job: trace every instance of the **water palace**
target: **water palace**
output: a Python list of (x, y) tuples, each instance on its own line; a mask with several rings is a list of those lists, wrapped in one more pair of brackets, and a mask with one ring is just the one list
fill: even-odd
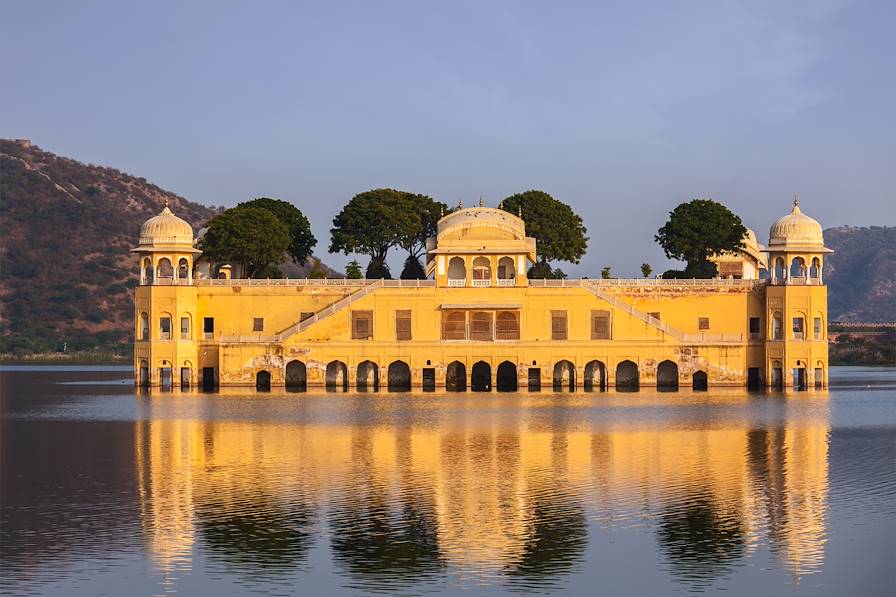
[(751, 230), (738, 254), (716, 256), (720, 278), (705, 280), (623, 279), (528, 280), (525, 273), (536, 258), (536, 240), (526, 236), (524, 220), (506, 211), (482, 206), (457, 210), (439, 219), (436, 236), (427, 242), (426, 280), (280, 279), (238, 279), (226, 265), (212, 278), (194, 244), (193, 228), (166, 208), (143, 224), (137, 248), (141, 279), (135, 295), (135, 382), (141, 386), (307, 390), (349, 391), (529, 391), (622, 390), (728, 387), (822, 388), (828, 386), (827, 293), (821, 270), (827, 253), (820, 223), (802, 213), (795, 199), (793, 209), (770, 227), (768, 247), (760, 246)]

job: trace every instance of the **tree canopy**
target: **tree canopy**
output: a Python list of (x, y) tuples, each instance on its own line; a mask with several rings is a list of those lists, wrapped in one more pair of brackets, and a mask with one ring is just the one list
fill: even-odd
[(418, 220), (418, 215), (408, 208), (406, 197), (407, 193), (392, 189), (376, 189), (356, 194), (334, 219), (331, 234), (330, 252), (358, 253), (368, 255), (374, 260), (384, 261), (390, 248), (399, 244), (402, 238), (415, 231)]
[(525, 223), (527, 234), (537, 239), (536, 249), (540, 261), (545, 262), (557, 260), (578, 263), (587, 248), (587, 231), (580, 216), (574, 212), (570, 206), (554, 198), (546, 192), (538, 190), (531, 190), (513, 195), (503, 200), (500, 207), (514, 214), (520, 213)]
[(286, 201), (263, 197), (241, 203), (236, 207), (256, 207), (268, 210), (287, 226), (290, 237), (290, 244), (287, 251), (294, 263), (302, 264), (311, 256), (313, 247), (318, 243), (312, 233), (309, 221), (297, 207)]
[(288, 227), (269, 210), (258, 207), (237, 207), (227, 210), (209, 221), (205, 235), (199, 240), (199, 247), (210, 261), (218, 263), (229, 262), (240, 266), (244, 276), (251, 278), (263, 273), (267, 276), (278, 273), (274, 265), (283, 261), (285, 254), (290, 246), (291, 239)]
[(437, 201), (428, 196), (419, 194), (405, 193), (406, 208), (410, 210), (415, 217), (415, 221), (411, 223), (399, 240), (398, 244), (417, 260), (426, 251), (426, 240), (436, 235), (438, 221), (442, 216), (450, 211), (445, 204)]
[(733, 252), (743, 247), (743, 239), (747, 231), (740, 218), (723, 205), (710, 199), (696, 199), (677, 206), (669, 215), (669, 220), (659, 229), (655, 239), (663, 249), (668, 258), (687, 262), (687, 266), (683, 273), (673, 270), (665, 273), (663, 277), (689, 277), (706, 278), (713, 277), (717, 271), (715, 265), (707, 260), (710, 256), (724, 252)]
[[(334, 219), (331, 234), (330, 252), (358, 253), (369, 255), (371, 259), (367, 269), (367, 278), (391, 277), (386, 260), (389, 249), (394, 246), (400, 246), (408, 251), (413, 260), (419, 262), (419, 257), (425, 250), (426, 239), (435, 234), (436, 224), (446, 206), (425, 195), (392, 189), (375, 189), (355, 195)], [(406, 275), (419, 275), (412, 264)]]

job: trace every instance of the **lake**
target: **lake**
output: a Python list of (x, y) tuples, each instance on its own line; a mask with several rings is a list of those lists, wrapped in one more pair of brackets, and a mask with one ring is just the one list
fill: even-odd
[(0, 368), (2, 463), (0, 491), (0, 592), (18, 595), (308, 595), (651, 594), (726, 593), (730, 595), (896, 595), (896, 368), (831, 368), (831, 390), (781, 394), (712, 391), (708, 393), (359, 394), (139, 393), (133, 388), (131, 367), (7, 366)]

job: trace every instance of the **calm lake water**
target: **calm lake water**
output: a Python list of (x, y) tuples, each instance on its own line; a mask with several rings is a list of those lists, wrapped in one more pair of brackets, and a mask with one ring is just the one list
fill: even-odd
[(5, 367), (0, 370), (1, 458), (0, 592), (19, 595), (184, 595), (519, 594), (641, 595), (724, 591), (730, 595), (896, 595), (896, 369), (833, 368), (830, 392), (785, 395), (736, 392), (608, 394), (323, 395), (134, 393), (130, 367)]

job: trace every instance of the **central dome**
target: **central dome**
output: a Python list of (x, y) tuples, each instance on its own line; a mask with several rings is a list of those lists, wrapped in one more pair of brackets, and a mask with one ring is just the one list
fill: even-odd
[(186, 245), (192, 247), (193, 241), (193, 230), (189, 223), (173, 214), (166, 203), (161, 213), (147, 220), (142, 226), (139, 239), (139, 246), (176, 245)]
[(817, 221), (801, 212), (796, 199), (794, 199), (794, 204), (790, 213), (780, 218), (771, 226), (769, 234), (769, 249), (788, 246), (811, 247), (823, 247), (824, 243), (822, 227)]

